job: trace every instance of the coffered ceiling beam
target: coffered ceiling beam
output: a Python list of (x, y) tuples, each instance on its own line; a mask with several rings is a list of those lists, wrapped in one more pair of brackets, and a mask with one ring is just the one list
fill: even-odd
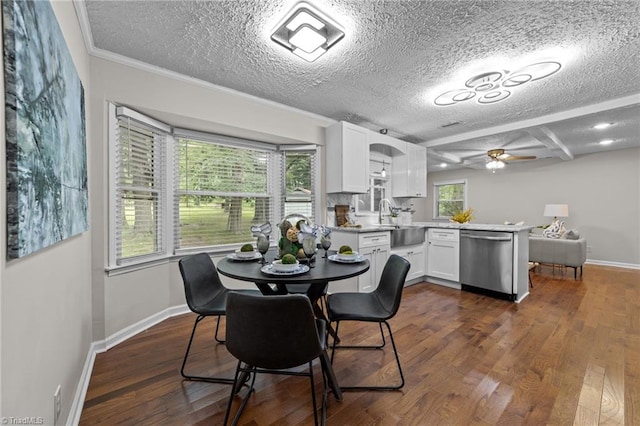
[(454, 164), (461, 164), (463, 161), (461, 157), (454, 155), (449, 153), (436, 151), (437, 150), (428, 149), (427, 152), (429, 157), (431, 157), (441, 161), (445, 161)]
[(563, 160), (572, 160), (574, 157), (571, 152), (548, 127), (544, 126), (538, 127), (526, 130), (529, 134), (538, 140), (542, 144), (546, 146), (550, 151)]
[(523, 130), (532, 127), (540, 126), (586, 115), (623, 107), (637, 104), (639, 100), (639, 94), (632, 95), (569, 110), (507, 124), (449, 136), (427, 141), (421, 144), (427, 147), (433, 147), (472, 139), (476, 139), (497, 134), (518, 130)]

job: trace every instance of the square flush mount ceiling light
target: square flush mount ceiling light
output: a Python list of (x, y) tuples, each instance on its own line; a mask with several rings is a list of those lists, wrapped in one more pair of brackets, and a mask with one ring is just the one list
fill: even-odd
[(331, 47), (344, 37), (344, 32), (338, 25), (312, 6), (303, 2), (297, 4), (278, 26), (275, 31), (271, 36), (272, 40), (283, 46), (298, 56), (310, 62), (314, 61), (323, 54)]

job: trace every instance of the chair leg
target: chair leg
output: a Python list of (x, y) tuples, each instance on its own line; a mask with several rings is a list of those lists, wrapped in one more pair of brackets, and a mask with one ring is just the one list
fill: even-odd
[(187, 375), (185, 372), (185, 368), (190, 351), (193, 341), (196, 329), (200, 321), (207, 317), (203, 315), (199, 315), (195, 320), (190, 339), (188, 344), (180, 371), (182, 376), (186, 379), (191, 380), (203, 381), (215, 383), (232, 384), (234, 383), (234, 380), (229, 378), (224, 378), (201, 376), (197, 376)]
[(245, 374), (240, 373), (253, 373), (251, 383), (246, 395), (242, 399), (240, 406), (237, 411), (232, 422), (232, 425), (236, 425), (246, 405), (251, 394), (254, 390), (254, 385), (256, 377), (256, 369), (253, 367), (242, 368), (242, 361), (238, 361), (233, 383), (234, 385), (232, 388), (228, 403), (223, 425), (226, 426), (230, 415), (231, 409), (236, 392), (236, 388), (242, 387), (244, 380)]
[(308, 365), (309, 371), (309, 375), (311, 390), (312, 400), (313, 410), (314, 420), (314, 424), (315, 426), (319, 426), (318, 423), (317, 403), (316, 400), (315, 387), (313, 371), (312, 362), (309, 362)]
[[(367, 390), (390, 391), (400, 390), (405, 385), (405, 381), (400, 362), (399, 356), (390, 325), (387, 321), (383, 321), (379, 323), (381, 331), (382, 333), (382, 322), (386, 325), (390, 337), (401, 381), (399, 385), (393, 386), (342, 386), (340, 387), (342, 391), (360, 391)], [(338, 348), (368, 349), (380, 349), (383, 347), (367, 346), (340, 346)], [(333, 363), (333, 358), (336, 344), (335, 340), (332, 350), (331, 362)], [(336, 323), (336, 333), (339, 326), (339, 322)], [(384, 333), (383, 335), (383, 341), (384, 339)]]
[[(238, 361), (234, 379), (234, 384), (227, 405), (223, 425), (226, 426), (229, 420), (234, 398), (237, 392), (234, 389), (243, 385), (245, 373), (252, 374), (251, 383), (246, 394), (242, 399), (241, 403), (232, 421), (232, 426), (236, 425), (247, 403), (251, 393), (255, 391), (254, 384), (258, 372), (274, 374), (282, 374), (300, 376), (309, 376), (312, 396), (312, 400), (314, 420), (314, 425), (319, 426), (317, 401), (316, 397), (313, 365), (313, 361), (308, 362), (308, 373), (291, 372), (287, 372), (283, 370), (259, 370), (255, 367), (247, 366), (242, 368), (242, 361)], [(322, 369), (323, 389), (323, 395), (320, 418), (320, 424), (324, 426), (326, 422), (326, 405), (328, 390), (324, 369)]]
[(323, 393), (321, 417), (321, 422), (322, 426), (326, 426), (326, 408), (328, 397), (329, 388), (328, 385), (328, 378), (325, 369), (322, 364), (323, 362), (323, 357), (320, 358), (322, 375), (323, 385)]
[[(364, 345), (337, 345), (338, 339), (334, 339), (332, 347), (331, 362), (333, 362), (334, 353), (335, 349), (381, 349), (386, 346), (386, 342), (384, 334), (382, 327), (382, 323), (380, 321), (379, 325), (382, 341), (382, 345), (374, 345), (368, 346)], [(339, 321), (336, 321), (336, 325), (335, 332), (336, 336), (338, 335)]]
[(217, 342), (223, 344), (227, 341), (225, 340), (219, 339), (218, 335), (220, 323), (221, 316), (219, 314), (217, 317), (216, 328), (214, 337)]

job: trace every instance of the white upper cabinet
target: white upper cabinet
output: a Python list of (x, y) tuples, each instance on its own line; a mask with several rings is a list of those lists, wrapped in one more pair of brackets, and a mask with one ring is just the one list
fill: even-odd
[(392, 184), (392, 197), (427, 197), (427, 156), (425, 147), (411, 143), (407, 143), (406, 154), (398, 156), (393, 158), (393, 170), (391, 182)]
[(369, 166), (370, 150), (383, 153), (391, 158), (391, 197), (427, 197), (427, 156), (425, 147), (383, 135), (347, 122), (341, 121), (326, 128), (325, 142), (326, 160), (326, 185), (327, 193), (341, 193), (364, 194), (368, 192), (370, 185), (370, 175)]
[(369, 139), (370, 131), (350, 123), (341, 121), (326, 128), (325, 140), (326, 160), (326, 188), (328, 193), (366, 193), (368, 189), (369, 165)]

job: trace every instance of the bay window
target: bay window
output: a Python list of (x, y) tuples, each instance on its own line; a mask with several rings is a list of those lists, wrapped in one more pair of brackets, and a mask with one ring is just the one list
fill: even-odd
[(254, 239), (250, 230), (252, 225), (271, 222), (273, 226), (272, 238), (277, 238), (277, 224), (286, 214), (297, 213), (313, 219), (316, 207), (317, 177), (316, 148), (308, 146), (281, 146), (184, 129), (173, 129), (165, 124), (125, 107), (109, 105), (110, 168), (109, 269), (169, 257), (179, 252), (229, 250)]

